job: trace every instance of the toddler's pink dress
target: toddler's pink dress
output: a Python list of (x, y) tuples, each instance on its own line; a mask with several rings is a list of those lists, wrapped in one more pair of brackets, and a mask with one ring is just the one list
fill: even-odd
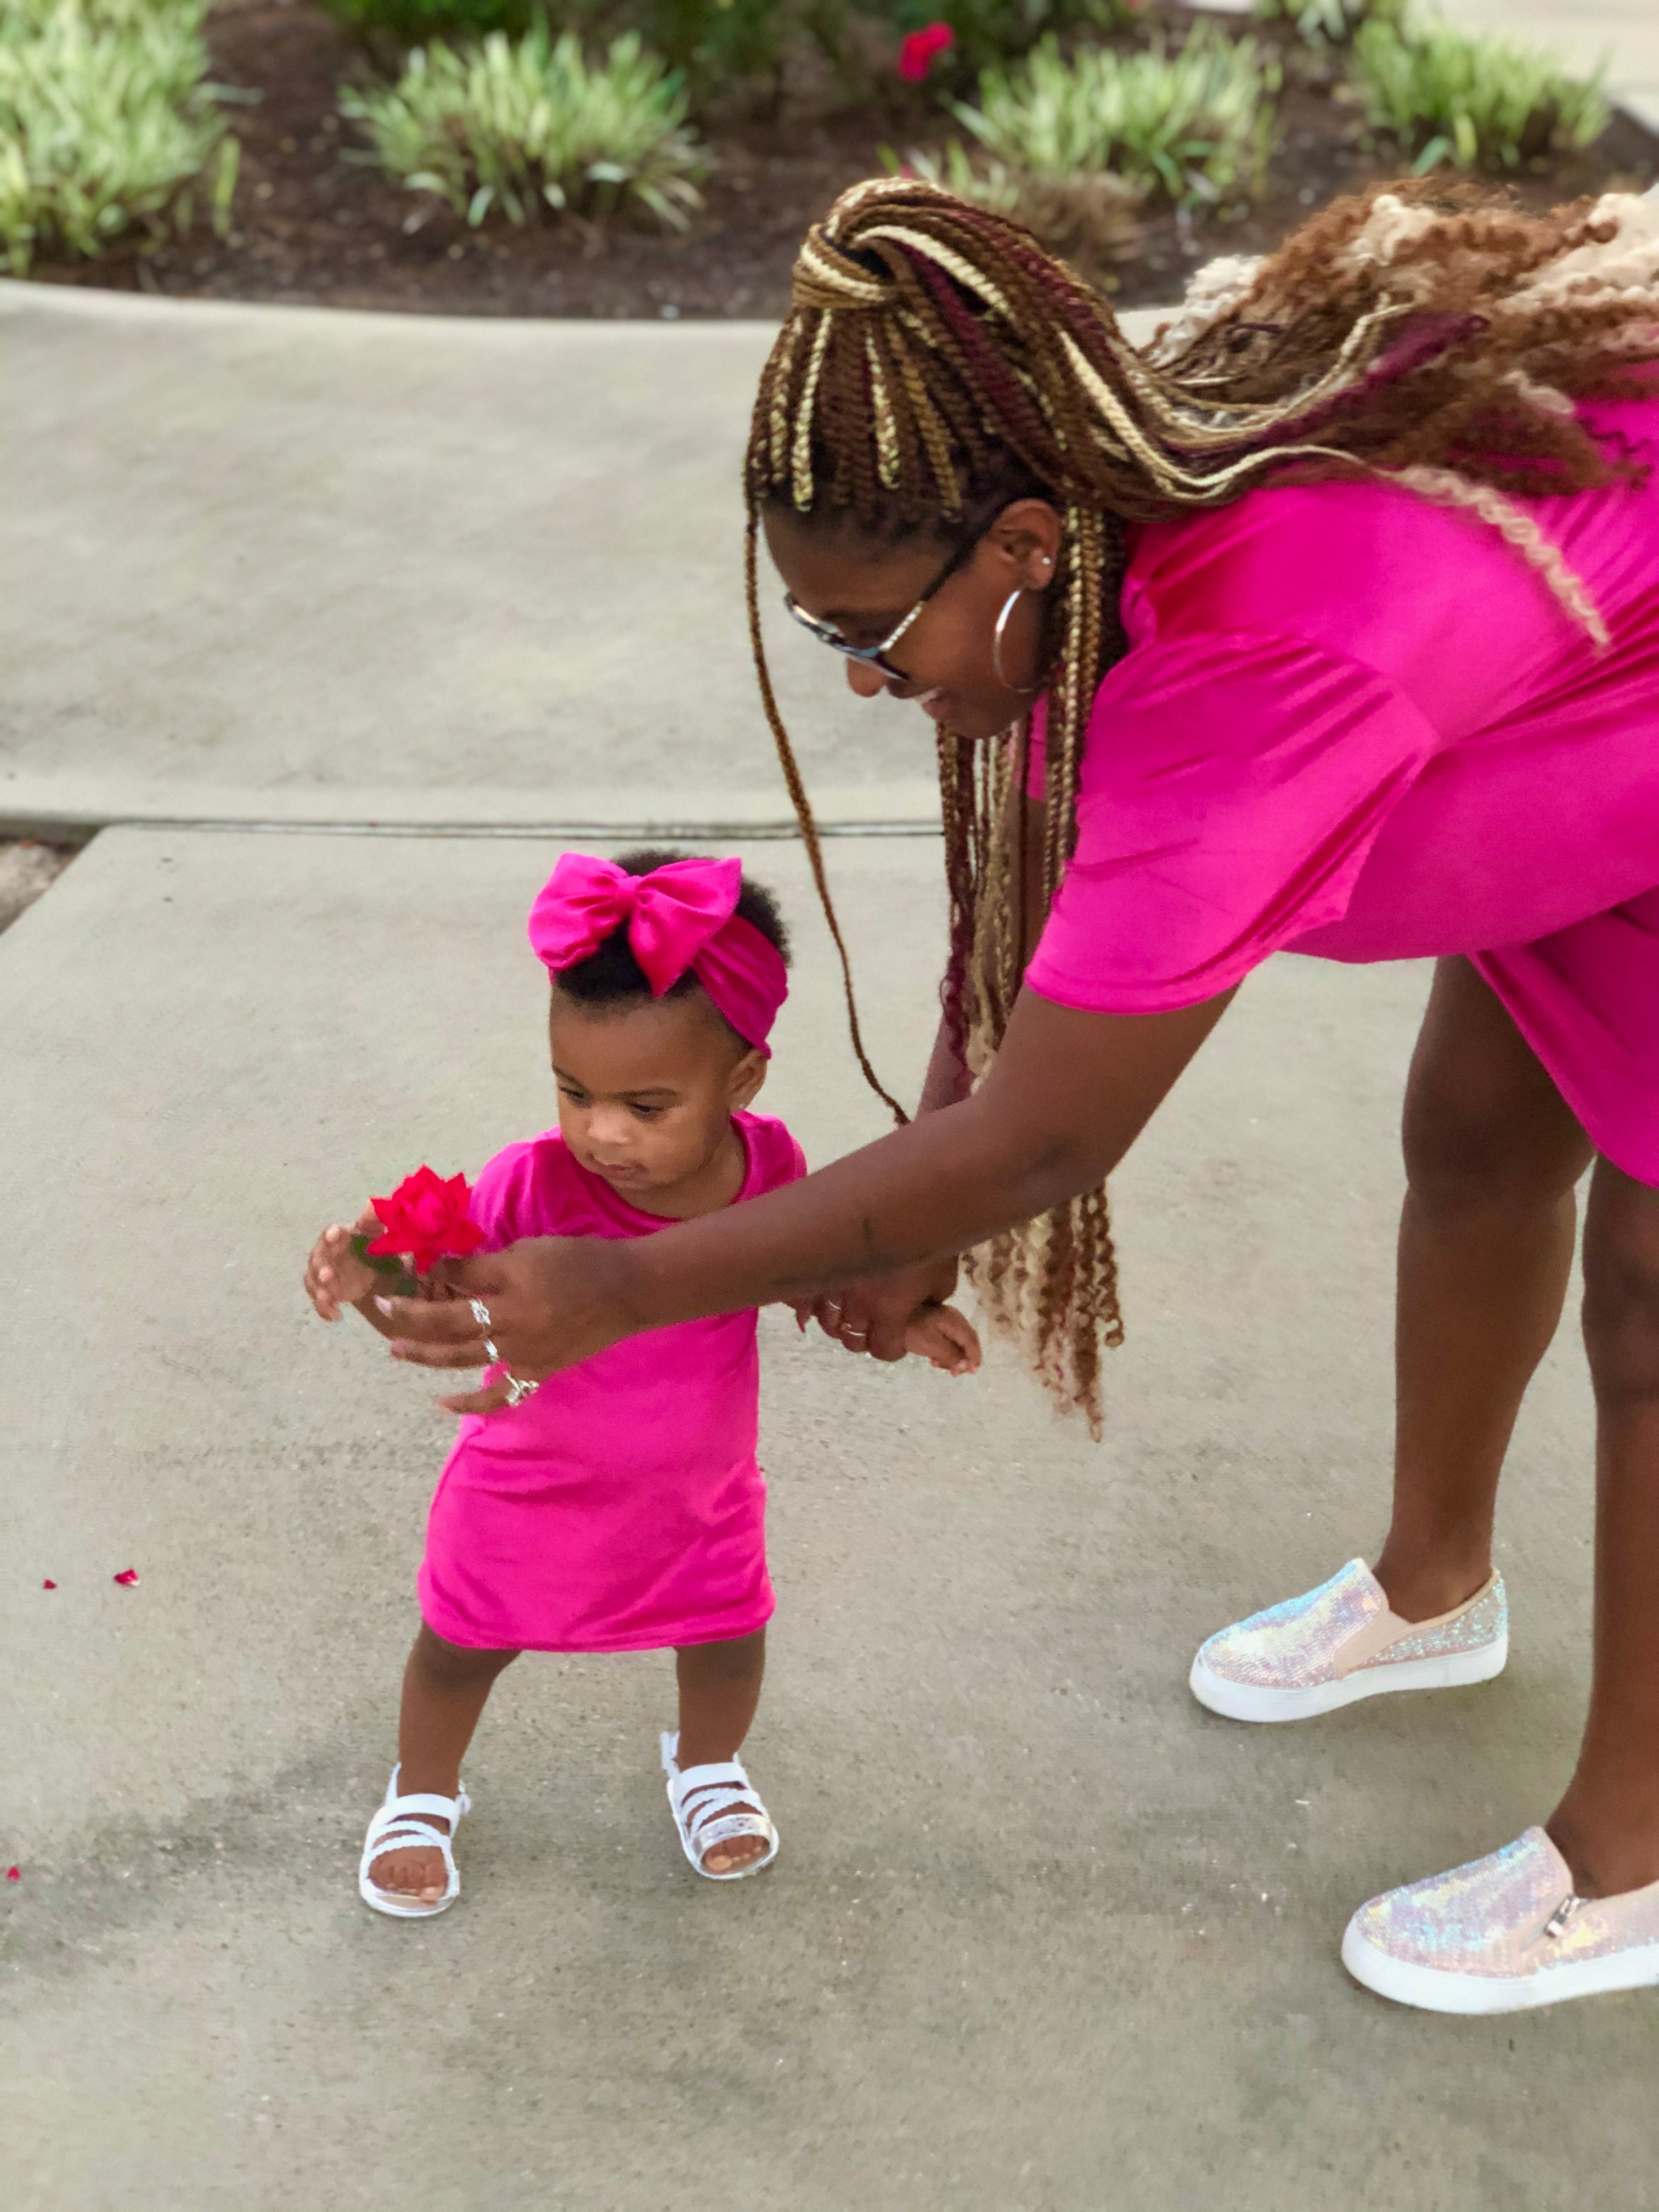
[(1620, 454), (1655, 466), (1646, 483), (1530, 502), (1529, 511), (1586, 586), (1612, 637), (1600, 653), (1528, 562), (1488, 525), (1396, 488), (1346, 483), (1261, 490), (1217, 513), (1144, 530), (1133, 552), (1123, 604), (1132, 649), (1099, 688), (1081, 768), (1079, 845), (1027, 976), (1039, 994), (1066, 1006), (1127, 1015), (1180, 1007), (1220, 994), (1279, 949), (1352, 962), (1466, 953), (1503, 1001), (1601, 1152), (1636, 1180), (1659, 1185), (1659, 402), (1589, 404), (1580, 414)]
[[(756, 1310), (750, 1309), (635, 1335), (551, 1377), (517, 1407), (464, 1419), (433, 1501), (418, 1587), (422, 1619), (441, 1638), (465, 1647), (593, 1652), (648, 1649), (735, 1638), (760, 1629), (774, 1609), (764, 1549), (765, 1480), (757, 1460), (758, 1385)], [(501, 1152), (479, 1175), (471, 1208), (490, 1251), (537, 1236), (642, 1237), (673, 1224), (638, 1210), (577, 1163), (556, 1130)], [(732, 1117), (748, 1158), (738, 1203), (790, 1183), (806, 1171), (801, 1150), (780, 1120), (742, 1112)]]

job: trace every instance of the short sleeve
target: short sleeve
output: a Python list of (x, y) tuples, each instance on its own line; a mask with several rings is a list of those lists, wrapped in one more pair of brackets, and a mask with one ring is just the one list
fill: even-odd
[(807, 1174), (807, 1164), (801, 1147), (783, 1122), (775, 1116), (745, 1114), (740, 1117), (746, 1131), (751, 1158), (751, 1170), (744, 1195), (748, 1198), (758, 1197), (792, 1183)]
[(497, 1252), (525, 1237), (549, 1233), (541, 1224), (546, 1212), (545, 1194), (550, 1171), (562, 1164), (563, 1145), (552, 1134), (510, 1145), (487, 1162), (474, 1181), (469, 1209), (472, 1220), (483, 1231), (483, 1252)]
[(1340, 919), (1376, 835), (1438, 746), (1435, 731), (1418, 708), (1376, 670), (1304, 639), (1254, 630), (1174, 637), (1133, 649), (1109, 674), (1097, 696), (1079, 778), (1079, 842), (1026, 976), (1034, 990), (1057, 1003), (1091, 1011), (1140, 1014), (1197, 1003), (1231, 988), (1276, 949), (1304, 932)]

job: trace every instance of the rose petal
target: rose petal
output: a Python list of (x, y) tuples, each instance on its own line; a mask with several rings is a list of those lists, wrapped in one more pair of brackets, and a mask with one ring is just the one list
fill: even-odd
[(118, 1585), (128, 1587), (137, 1584), (139, 1580), (138, 1571), (135, 1567), (117, 1572), (112, 1578)]
[(45, 1578), (41, 1586), (43, 1589), (51, 1590), (57, 1589), (58, 1585), (55, 1581), (50, 1578)]
[(368, 1255), (407, 1255), (418, 1274), (428, 1274), (441, 1256), (465, 1256), (483, 1242), (483, 1233), (470, 1217), (471, 1192), (464, 1174), (442, 1179), (424, 1164), (385, 1197), (371, 1197), (370, 1204), (382, 1228), (379, 1237), (365, 1248)]
[(7, 1881), (15, 1882), (21, 1880), (21, 1868), (14, 1863), (7, 1869), (5, 1877)]

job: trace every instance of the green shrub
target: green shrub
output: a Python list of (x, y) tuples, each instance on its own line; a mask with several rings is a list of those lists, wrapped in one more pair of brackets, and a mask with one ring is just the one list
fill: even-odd
[[(775, 79), (787, 47), (809, 28), (803, 12), (781, 0), (637, 0), (626, 12), (636, 21), (648, 44), (694, 86), (710, 92), (717, 88), (728, 91), (741, 81)], [(843, 10), (836, 8), (833, 21), (827, 10), (819, 10), (832, 40), (837, 35)]]
[(1105, 33), (1131, 26), (1141, 16), (1149, 0), (866, 0), (861, 12), (891, 22), (897, 35), (921, 30), (936, 21), (950, 24), (957, 40), (939, 75), (952, 70), (962, 83), (983, 69), (1024, 56), (1045, 35), (1080, 32)]
[(1353, 40), (1353, 76), (1371, 126), (1395, 137), (1414, 159), (1419, 173), (1445, 161), (1465, 171), (1478, 167), (1510, 167), (1559, 146), (1587, 146), (1606, 129), (1608, 115), (1597, 76), (1589, 82), (1566, 76), (1553, 57), (1496, 39), (1464, 33), (1440, 22), (1401, 28), (1380, 21), (1364, 25)]
[(228, 135), (204, 76), (208, 57), (199, 32), (207, 0), (0, 0), (0, 269), (23, 275), (37, 252), (59, 247), (89, 257), (133, 223), (170, 218), (181, 228), (192, 218), (195, 181), (212, 165), (209, 189), (216, 220), (225, 226), (234, 187), (238, 143)]
[(1087, 282), (1104, 289), (1115, 288), (1114, 266), (1132, 252), (1139, 238), (1142, 193), (1111, 171), (1080, 171), (1066, 176), (1040, 176), (997, 160), (975, 161), (960, 142), (953, 142), (939, 155), (912, 151), (902, 163), (890, 153), (883, 155), (889, 170), (906, 172), (1019, 220)]
[(706, 170), (704, 156), (684, 125), (687, 101), (681, 82), (631, 33), (615, 40), (604, 60), (589, 64), (574, 31), (553, 40), (543, 22), (517, 42), (494, 33), (480, 45), (457, 50), (438, 43), (414, 52), (396, 85), (374, 91), (343, 90), (341, 111), (366, 127), (380, 167), (410, 189), (435, 192), (476, 226), (496, 206), (517, 223), (526, 222), (542, 206), (599, 216), (635, 204), (670, 228), (682, 228), (700, 201), (694, 180)]
[(1310, 46), (1346, 45), (1365, 22), (1399, 21), (1405, 0), (1255, 0), (1253, 13), (1263, 21), (1285, 21), (1293, 24), (1302, 40)]
[(533, 17), (530, 0), (321, 0), (321, 5), (351, 33), (372, 45), (387, 43), (408, 47), (434, 38), (477, 40), (495, 30), (519, 34), (530, 27)]
[(1042, 41), (1024, 62), (1011, 69), (991, 68), (981, 76), (979, 108), (959, 105), (955, 112), (997, 161), (1047, 179), (1112, 169), (1135, 188), (1161, 191), (1180, 204), (1216, 201), (1257, 182), (1268, 149), (1279, 72), (1249, 37), (1235, 41), (1204, 24), (1171, 56), (1161, 44), (1125, 57), (1104, 48), (1085, 49), (1066, 58), (1051, 37)]

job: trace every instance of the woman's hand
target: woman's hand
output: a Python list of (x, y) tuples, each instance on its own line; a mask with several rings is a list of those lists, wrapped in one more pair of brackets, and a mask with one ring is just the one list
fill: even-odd
[[(537, 1382), (615, 1343), (637, 1327), (621, 1297), (617, 1245), (607, 1239), (544, 1237), (520, 1241), (498, 1253), (439, 1262), (431, 1279), (442, 1292), (442, 1302), (378, 1297), (374, 1301), (395, 1358), (437, 1368), (483, 1367), (490, 1362), (489, 1343), (514, 1379)], [(444, 1401), (453, 1411), (485, 1411), (506, 1401), (505, 1384), (494, 1384), (466, 1398)]]
[(930, 1261), (887, 1275), (867, 1278), (819, 1295), (816, 1299), (795, 1301), (794, 1309), (802, 1329), (814, 1317), (823, 1333), (854, 1354), (867, 1353), (884, 1362), (896, 1362), (907, 1355), (906, 1333), (922, 1309), (942, 1305), (956, 1289), (959, 1265), (954, 1260)]

